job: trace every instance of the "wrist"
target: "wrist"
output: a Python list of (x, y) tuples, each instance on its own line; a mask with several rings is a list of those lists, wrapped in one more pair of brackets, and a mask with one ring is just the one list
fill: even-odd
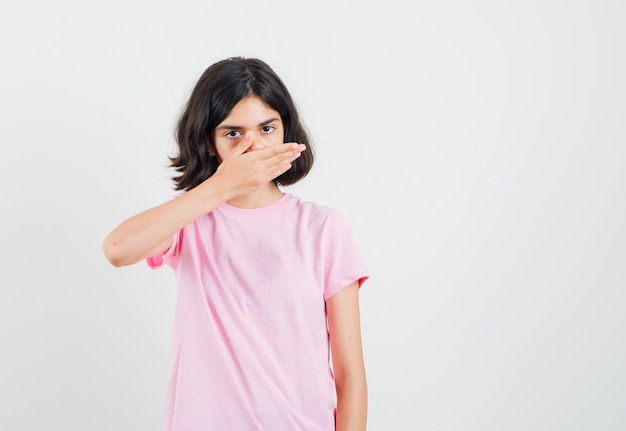
[(222, 179), (220, 173), (216, 173), (206, 180), (197, 187), (199, 192), (202, 197), (202, 201), (208, 206), (207, 210), (209, 211), (234, 197), (234, 194), (231, 187), (229, 187)]

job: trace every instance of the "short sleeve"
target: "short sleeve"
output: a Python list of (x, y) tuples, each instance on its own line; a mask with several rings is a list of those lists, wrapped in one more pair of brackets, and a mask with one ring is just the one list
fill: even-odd
[[(154, 256), (146, 258), (146, 262), (151, 269), (158, 269), (167, 264), (172, 267), (175, 267), (182, 238), (182, 229), (173, 235), (171, 246), (166, 250)], [(168, 198), (171, 200), (175, 199), (183, 194), (185, 191), (180, 191)]]
[(344, 288), (357, 281), (359, 282), (359, 287), (370, 277), (363, 261), (358, 245), (350, 228), (344, 217), (339, 212), (335, 211), (329, 215), (327, 220), (326, 233), (323, 247), (325, 254), (325, 272), (324, 299), (327, 300)]
[(154, 256), (148, 257), (146, 260), (146, 262), (150, 268), (154, 269), (158, 269), (166, 264), (175, 268), (178, 255), (179, 248), (183, 231), (181, 230), (173, 235), (172, 239), (172, 243), (170, 247), (166, 250)]

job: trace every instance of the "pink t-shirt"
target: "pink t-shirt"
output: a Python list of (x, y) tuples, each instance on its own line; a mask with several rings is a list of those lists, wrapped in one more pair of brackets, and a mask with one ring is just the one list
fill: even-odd
[(176, 234), (170, 250), (146, 260), (152, 269), (167, 264), (175, 269), (178, 286), (174, 322), (173, 359), (165, 413), (166, 431), (334, 431), (335, 389), (329, 358), (329, 344), (324, 301), (355, 281), (364, 282), (368, 276), (355, 241), (345, 220), (337, 211), (302, 200), (286, 193), (282, 198), (269, 206), (253, 209), (242, 209), (224, 204), (186, 226)]

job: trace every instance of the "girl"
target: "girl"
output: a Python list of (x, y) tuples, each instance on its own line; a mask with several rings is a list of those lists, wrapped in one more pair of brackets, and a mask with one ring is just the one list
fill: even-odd
[(174, 321), (173, 359), (165, 412), (166, 430), (189, 431), (363, 431), (366, 425), (367, 393), (361, 343), (358, 290), (368, 276), (347, 223), (337, 211), (305, 201), (282, 191), (279, 186), (294, 184), (308, 173), (313, 163), (313, 153), (288, 89), (270, 67), (258, 59), (234, 57), (210, 65), (197, 83), (176, 128), (178, 154), (171, 158), (177, 192), (171, 200), (127, 219), (107, 236), (102, 247), (113, 266), (129, 265), (145, 259), (150, 267), (172, 266), (176, 274), (178, 290)]

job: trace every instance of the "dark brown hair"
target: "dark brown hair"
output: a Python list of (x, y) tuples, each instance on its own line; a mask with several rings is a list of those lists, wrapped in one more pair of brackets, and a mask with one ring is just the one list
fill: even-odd
[(280, 115), (283, 125), (285, 142), (296, 142), (305, 144), (307, 148), (292, 164), (291, 168), (274, 180), (277, 184), (288, 185), (294, 184), (308, 174), (313, 164), (314, 157), (307, 133), (301, 122), (295, 105), (285, 85), (272, 69), (265, 62), (254, 58), (232, 57), (218, 62), (207, 68), (196, 84), (178, 122), (175, 135), (178, 146), (178, 155), (170, 157), (171, 165), (178, 172), (173, 178), (176, 190), (190, 190), (214, 174), (219, 164), (217, 157), (209, 154), (217, 154), (214, 141), (214, 129), (226, 118), (232, 109), (241, 99), (252, 95), (257, 96)]

